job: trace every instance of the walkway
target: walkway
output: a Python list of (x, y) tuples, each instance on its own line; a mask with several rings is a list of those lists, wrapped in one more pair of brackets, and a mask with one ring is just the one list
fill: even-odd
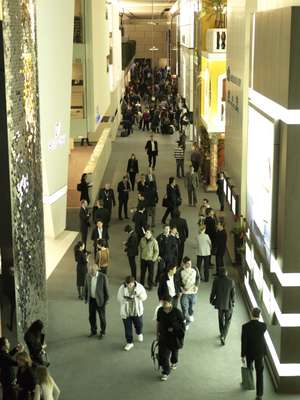
[[(128, 353), (123, 351), (124, 339), (123, 327), (119, 314), (119, 306), (116, 300), (116, 293), (123, 279), (129, 272), (128, 263), (122, 249), (122, 243), (125, 239), (124, 227), (127, 221), (117, 221), (117, 211), (115, 208), (113, 223), (110, 230), (110, 242), (112, 261), (109, 274), (110, 282), (110, 300), (107, 310), (108, 329), (106, 338), (101, 341), (95, 338), (89, 338), (88, 307), (77, 299), (75, 269), (73, 249), (69, 250), (48, 282), (49, 306), (49, 333), (48, 342), (51, 370), (62, 391), (62, 400), (97, 400), (101, 399), (114, 400), (152, 400), (189, 399), (218, 400), (254, 399), (255, 392), (242, 392), (240, 388), (240, 336), (241, 324), (247, 320), (246, 311), (238, 294), (232, 322), (226, 346), (221, 347), (218, 340), (217, 313), (208, 302), (211, 283), (203, 283), (200, 288), (195, 321), (186, 336), (185, 346), (180, 355), (180, 363), (178, 369), (172, 373), (167, 382), (160, 382), (158, 373), (154, 371), (150, 355), (150, 345), (154, 338), (155, 324), (153, 320), (153, 311), (157, 305), (157, 298), (155, 290), (150, 293), (145, 305), (144, 344), (136, 343), (134, 348)], [(144, 148), (147, 135), (136, 132), (128, 138), (118, 138), (113, 145), (112, 157), (105, 173), (104, 181), (112, 182), (115, 187), (125, 171), (129, 155), (134, 151), (139, 159), (140, 171), (146, 171), (147, 166)], [(157, 135), (159, 142), (159, 154), (156, 172), (159, 189), (160, 205), (168, 178), (175, 173), (175, 162), (173, 158), (173, 146), (177, 138), (168, 136)], [(187, 218), (190, 229), (190, 238), (187, 243), (185, 253), (195, 261), (195, 245), (197, 213), (195, 208), (187, 207), (187, 197), (183, 186), (183, 182), (179, 182), (184, 198), (182, 213)], [(284, 400), (292, 397), (278, 395), (274, 393), (268, 374), (266, 372), (266, 400), (275, 399)], [(213, 206), (217, 206), (215, 194), (206, 195)], [(130, 205), (136, 205), (136, 192), (130, 197)], [(157, 221), (160, 222), (163, 210), (158, 206)], [(161, 232), (161, 223), (156, 223), (155, 235)], [(72, 225), (77, 224), (73, 212)]]

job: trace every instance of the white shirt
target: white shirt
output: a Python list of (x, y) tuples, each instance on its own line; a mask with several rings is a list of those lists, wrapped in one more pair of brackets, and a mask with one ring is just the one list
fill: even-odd
[(155, 152), (155, 142), (153, 141), (151, 141), (151, 148), (152, 152)]
[(172, 297), (174, 297), (176, 294), (174, 282), (174, 276), (168, 276), (169, 278), (167, 281), (168, 291), (169, 289), (169, 295)]
[(91, 296), (92, 298), (96, 298), (96, 291), (97, 281), (98, 273), (97, 271), (96, 275), (91, 277)]
[(99, 239), (102, 239), (102, 235), (103, 229), (98, 228), (98, 231)]

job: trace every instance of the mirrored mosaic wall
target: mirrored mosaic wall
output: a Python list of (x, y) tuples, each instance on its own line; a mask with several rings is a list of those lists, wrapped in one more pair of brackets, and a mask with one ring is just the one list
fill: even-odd
[(22, 338), (24, 330), (36, 319), (40, 319), (47, 323), (46, 282), (45, 273), (44, 233), (43, 220), (42, 187), (41, 160), (39, 117), (37, 66), (37, 55), (35, 9), (35, 0), (3, 0), (3, 27), (4, 49), (5, 83), (7, 110), (8, 151), (9, 155), (11, 201), (12, 240), (16, 298), (18, 337)]

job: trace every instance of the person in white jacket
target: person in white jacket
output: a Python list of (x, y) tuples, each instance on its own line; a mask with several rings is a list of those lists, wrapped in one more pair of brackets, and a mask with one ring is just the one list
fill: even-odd
[[(211, 241), (209, 236), (205, 233), (206, 227), (205, 225), (200, 225), (199, 229), (199, 233), (197, 237), (198, 246), (197, 247), (197, 266), (200, 273), (201, 279), (208, 283), (209, 280), (209, 258), (211, 254), (211, 248), (212, 246)], [(201, 269), (203, 263), (204, 268), (204, 272), (203, 274), (202, 267)]]
[(133, 329), (132, 325), (134, 326), (137, 336), (139, 342), (143, 342), (143, 316), (144, 308), (143, 303), (147, 298), (147, 294), (145, 288), (140, 283), (136, 282), (134, 277), (128, 276), (125, 281), (121, 286), (118, 291), (117, 298), (121, 305), (120, 310), (120, 314), (123, 321), (125, 332), (126, 344), (124, 348), (125, 351), (129, 351), (134, 347), (133, 340)]
[(35, 387), (34, 396), (34, 400), (56, 400), (58, 399), (60, 395), (60, 391), (54, 380), (51, 376), (49, 372), (46, 367), (42, 366), (38, 366), (36, 369), (36, 373), (37, 383)]

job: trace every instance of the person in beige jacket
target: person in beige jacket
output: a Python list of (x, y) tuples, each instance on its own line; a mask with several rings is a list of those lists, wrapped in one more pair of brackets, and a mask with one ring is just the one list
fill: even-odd
[(144, 237), (140, 240), (139, 249), (140, 256), (141, 262), (141, 277), (140, 282), (144, 287), (145, 277), (148, 270), (148, 280), (147, 278), (148, 285), (147, 290), (151, 290), (153, 286), (154, 264), (157, 260), (159, 255), (159, 249), (157, 240), (153, 236), (151, 230), (148, 228), (146, 228)]

